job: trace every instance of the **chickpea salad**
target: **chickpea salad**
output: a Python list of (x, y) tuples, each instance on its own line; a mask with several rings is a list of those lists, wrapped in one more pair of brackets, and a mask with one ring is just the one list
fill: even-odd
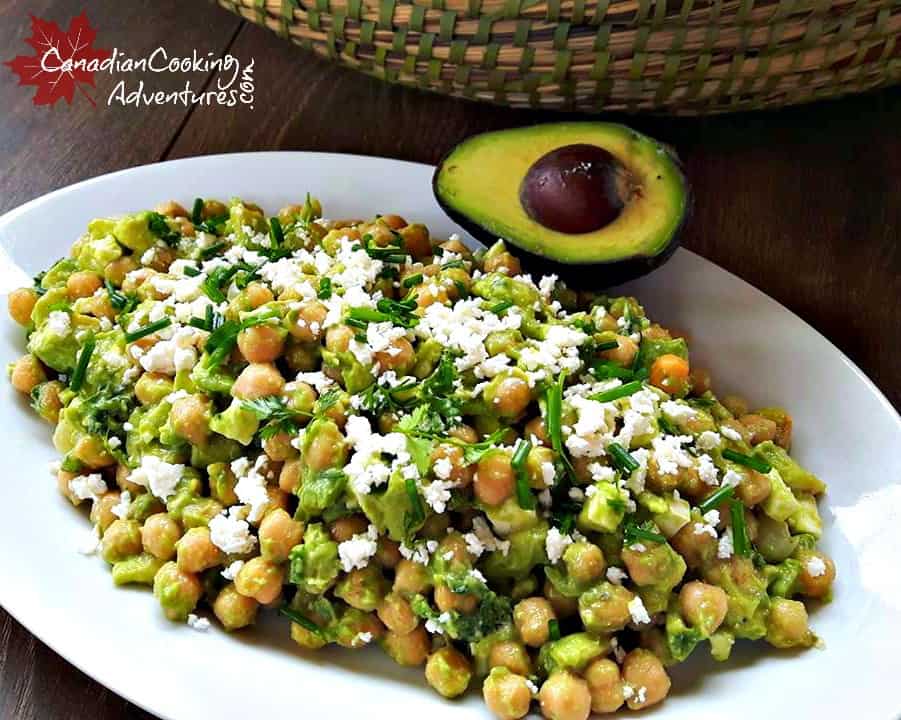
[(67, 256), (8, 297), (10, 315), (25, 331), (28, 352), (9, 366), (10, 382), (51, 426), (60, 461), (51, 468), (66, 499), (89, 508), (93, 530), (81, 551), (102, 556), (116, 585), (147, 584), (169, 619), (205, 631), (214, 619), (229, 632), (252, 626), (259, 612), (278, 612), (300, 648), (380, 646), (399, 665), (424, 666), (427, 683), (447, 699), (479, 687), (490, 710), (501, 719), (523, 718), (534, 705), (550, 720), (585, 720), (590, 714), (642, 709), (662, 702), (671, 688), (667, 668), (700, 651), (725, 662), (737, 640), (762, 640), (779, 649), (817, 646), (805, 603), (829, 601), (836, 572), (832, 560), (816, 547), (823, 528), (816, 504), (826, 485), (789, 456), (793, 418), (781, 407), (750, 409), (745, 399), (713, 395), (709, 373), (690, 364), (687, 338), (650, 321), (636, 298), (572, 291), (554, 276), (528, 277), (502, 241), (474, 253), (459, 238), (433, 239), (425, 226), (389, 214), (365, 220), (325, 220), (319, 202), (309, 196), (269, 217), (253, 202), (197, 199), (189, 211), (175, 201), (136, 214), (93, 220)]

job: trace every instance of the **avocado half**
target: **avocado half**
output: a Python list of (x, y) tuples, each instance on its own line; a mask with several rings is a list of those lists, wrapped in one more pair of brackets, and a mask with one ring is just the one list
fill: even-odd
[(432, 179), (435, 197), (448, 215), (478, 239), (489, 245), (500, 238), (522, 251), (517, 253), (529, 273), (556, 274), (575, 287), (596, 288), (617, 284), (648, 273), (668, 259), (678, 246), (680, 231), (690, 210), (690, 190), (676, 157), (666, 146), (623, 125), (598, 122), (560, 122), (485, 133), (470, 137), (452, 149), (439, 164)]

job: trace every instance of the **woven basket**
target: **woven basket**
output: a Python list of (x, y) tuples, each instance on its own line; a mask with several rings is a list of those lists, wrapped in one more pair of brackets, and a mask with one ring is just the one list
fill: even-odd
[(782, 106), (885, 86), (901, 79), (901, 0), (561, 0), (218, 0), (220, 5), (316, 53), (385, 80), (462, 97), (516, 106), (589, 111), (613, 110), (698, 114)]

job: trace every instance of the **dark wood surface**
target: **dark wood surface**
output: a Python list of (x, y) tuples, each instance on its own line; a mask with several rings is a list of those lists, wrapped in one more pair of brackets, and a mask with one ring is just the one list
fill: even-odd
[[(901, 403), (901, 378), (897, 371), (901, 340), (901, 253), (898, 242), (901, 226), (901, 91), (896, 90), (770, 113), (696, 119), (618, 118), (677, 147), (695, 191), (695, 212), (683, 244), (744, 278), (793, 310), (834, 342), (872, 378), (897, 408)], [(474, 132), (556, 119), (561, 116), (470, 104), (389, 86), (313, 58), (271, 34), (205, 3), (176, 0), (95, 0), (87, 5), (101, 48), (122, 47), (139, 56), (162, 44), (172, 53), (231, 52), (245, 62), (255, 59), (256, 109), (212, 107), (180, 108), (95, 108), (77, 98), (72, 105), (38, 109), (5, 66), (0, 68), (0, 212), (75, 181), (110, 171), (177, 157), (249, 150), (322, 150), (368, 154), (433, 163), (456, 142)], [(0, 720), (151, 718), (66, 663), (0, 610)], [(0, 0), (0, 43), (6, 60), (24, 51), (30, 12), (65, 25), (86, 6), (74, 0)], [(98, 77), (95, 97), (104, 99), (121, 76)], [(155, 87), (177, 87), (176, 78), (153, 77)], [(198, 74), (192, 80), (197, 88), (216, 79)], [(403, 210), (403, 194), (399, 188), (397, 211)]]

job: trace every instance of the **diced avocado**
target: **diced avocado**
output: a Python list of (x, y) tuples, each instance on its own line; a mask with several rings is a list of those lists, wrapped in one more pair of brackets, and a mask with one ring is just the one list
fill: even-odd
[(780, 472), (774, 466), (767, 475), (770, 481), (771, 491), (761, 506), (765, 514), (776, 521), (785, 521), (800, 509), (799, 503), (790, 489), (783, 480)]
[(330, 537), (323, 525), (315, 522), (306, 528), (302, 543), (294, 547), (291, 551), (289, 561), (289, 581), (305, 592), (317, 595), (323, 594), (335, 581), (339, 573), (338, 546)]
[(88, 232), (92, 240), (93, 239), (100, 239), (113, 233), (117, 221), (112, 218), (97, 218), (92, 220), (88, 224)]
[[(807, 615), (805, 607), (801, 602), (780, 598), (774, 598), (767, 621), (766, 638), (769, 643), (775, 647), (780, 648), (810, 647), (816, 644), (817, 638), (806, 625)], [(803, 627), (799, 622), (799, 618), (804, 620)]]
[(418, 527), (408, 529), (408, 520), (411, 515), (413, 508), (406, 486), (406, 482), (399, 469), (390, 476), (386, 487), (383, 492), (371, 492), (367, 494), (356, 494), (356, 499), (365, 514), (372, 524), (378, 528), (380, 533), (386, 532), (391, 539), (400, 542), (405, 538), (409, 531), (416, 531)]
[(421, 341), (416, 349), (413, 365), (410, 371), (416, 378), (422, 380), (429, 376), (435, 368), (444, 350), (443, 346), (439, 342), (433, 338), (426, 339), (428, 340)]
[(599, 638), (584, 632), (567, 635), (556, 641), (546, 643), (540, 650), (538, 661), (539, 667), (548, 675), (559, 670), (570, 670), (576, 672), (582, 671), (593, 659), (602, 655), (609, 650), (609, 641), (605, 638)]
[(172, 448), (165, 447), (162, 443), (162, 434), (171, 409), (171, 404), (165, 401), (155, 405), (135, 408), (128, 420), (135, 428), (127, 434), (126, 449), (130, 465), (134, 467), (140, 465), (142, 456), (146, 454), (153, 454), (168, 462), (181, 462), (184, 446)]
[(135, 583), (139, 584), (152, 585), (155, 575), (165, 562), (148, 553), (142, 553), (115, 563), (112, 568), (112, 577), (115, 584), (120, 585)]
[(41, 279), (41, 287), (48, 290), (65, 286), (66, 282), (71, 275), (79, 269), (77, 262), (70, 258), (65, 258), (58, 261), (45, 273)]
[(766, 591), (767, 585), (766, 579), (758, 573), (749, 559), (735, 556), (729, 560), (717, 561), (704, 570), (704, 580), (720, 587), (726, 592), (728, 599), (728, 608), (723, 628), (730, 631), (738, 638), (759, 639), (766, 634), (766, 615), (769, 599)]
[(267, 233), (266, 220), (262, 213), (258, 210), (247, 206), (240, 199), (234, 198), (229, 202), (229, 216), (226, 229), (234, 234), (236, 242), (241, 245), (248, 245), (254, 233)]
[(761, 514), (758, 518), (758, 531), (755, 546), (766, 561), (773, 563), (777, 563), (792, 555), (798, 547), (798, 538), (791, 535), (787, 523), (783, 521), (778, 521)]
[(611, 482), (601, 481), (594, 485), (595, 491), (584, 503), (577, 519), (577, 527), (584, 532), (593, 531), (610, 533), (615, 531), (624, 518), (629, 494)]
[(38, 327), (29, 338), (27, 345), (28, 351), (37, 357), (46, 365), (59, 372), (68, 373), (75, 367), (80, 345), (71, 326), (71, 319), (70, 326), (62, 335), (48, 321)]
[(229, 394), (235, 378), (228, 373), (226, 369), (221, 366), (210, 368), (208, 364), (208, 357), (205, 353), (191, 371), (190, 378), (198, 389), (213, 394)]
[(526, 576), (539, 564), (548, 562), (545, 548), (548, 526), (546, 522), (541, 521), (536, 526), (513, 533), (507, 539), (510, 543), (509, 551), (505, 554), (499, 551), (491, 552), (483, 562), (483, 571), (486, 577), (492, 580), (509, 579), (517, 580)]
[(798, 578), (801, 572), (802, 567), (800, 562), (792, 558), (788, 558), (777, 565), (767, 565), (764, 571), (769, 583), (768, 591), (771, 596), (790, 598), (796, 594)]
[(336, 468), (330, 468), (320, 471), (305, 470), (300, 487), (296, 491), (298, 498), (298, 506), (294, 518), (304, 521), (321, 514), (329, 507), (337, 503), (343, 494), (347, 483), (347, 477), (344, 472)]
[(792, 490), (820, 494), (825, 491), (826, 486), (817, 476), (801, 467), (797, 462), (792, 459), (784, 449), (770, 441), (766, 441), (754, 446), (753, 455), (763, 459), (773, 466), (780, 474), (784, 481)]
[(671, 495), (665, 497), (667, 508), (665, 512), (654, 514), (654, 520), (657, 525), (665, 537), (669, 538), (676, 534), (679, 530), (690, 522), (691, 516), (691, 508), (689, 503), (684, 499)]
[(801, 533), (808, 534), (818, 539), (822, 536), (822, 521), (818, 511), (815, 496), (805, 493), (799, 493), (797, 497), (799, 504), (799, 508), (788, 519), (789, 526), (794, 533)]
[(382, 573), (381, 569), (376, 563), (370, 563), (361, 570), (345, 575), (338, 582), (334, 590), (334, 595), (344, 600), (353, 607), (368, 612), (374, 611), (384, 598), (389, 589), (389, 583)]
[(37, 300), (31, 314), (31, 320), (34, 326), (39, 326), (46, 322), (51, 311), (67, 307), (69, 304), (67, 291), (65, 287), (57, 287), (48, 290)]
[(107, 265), (122, 256), (122, 248), (110, 234), (99, 238), (87, 240), (80, 245), (76, 260), (78, 264), (82, 269), (95, 272), (102, 275)]
[(711, 657), (718, 662), (725, 662), (730, 656), (735, 640), (734, 635), (724, 630), (720, 630), (712, 635), (709, 640)]
[(489, 661), (491, 650), (496, 644), (514, 639), (514, 634), (512, 624), (505, 624), (494, 632), (476, 641), (470, 643), (469, 647), (474, 663), (474, 672), (477, 677), (482, 677), (488, 674), (489, 670)]
[(644, 338), (640, 344), (634, 367), (649, 371), (655, 360), (662, 355), (670, 354), (675, 355), (684, 359), (688, 360), (688, 348), (684, 338), (662, 339)]
[(222, 512), (223, 508), (219, 502), (211, 498), (199, 498), (183, 508), (182, 515), (182, 524), (185, 528), (204, 527), (208, 526), (211, 519)]
[(512, 496), (500, 505), (493, 507), (485, 507), (484, 511), (496, 534), (505, 537), (515, 532), (533, 527), (538, 523), (538, 516), (536, 511), (522, 508), (515, 498)]
[(704, 638), (705, 634), (700, 627), (688, 627), (678, 611), (678, 601), (671, 601), (666, 618), (666, 640), (669, 651), (675, 661), (680, 662), (684, 661)]
[(122, 384), (125, 371), (130, 365), (126, 352), (126, 344), (123, 332), (119, 328), (95, 335), (95, 348), (88, 366), (86, 376), (86, 387), (97, 388), (104, 386), (114, 387)]
[(112, 232), (116, 240), (139, 255), (143, 253), (156, 243), (158, 237), (150, 230), (150, 213), (146, 211), (124, 216), (117, 221)]
[(210, 421), (210, 429), (214, 432), (236, 441), (246, 446), (251, 443), (259, 427), (259, 419), (256, 414), (244, 407), (242, 401), (235, 398), (224, 412), (212, 417)]
[(351, 352), (333, 352), (326, 350), (322, 352), (323, 365), (340, 371), (344, 387), (349, 394), (356, 394), (373, 384), (374, 378), (370, 370), (362, 365)]
[(645, 274), (667, 259), (678, 245), (678, 233), (689, 208), (689, 189), (677, 161), (665, 146), (624, 126), (600, 122), (558, 122), (473, 135), (457, 146), (440, 162), (433, 179), (434, 194), (446, 213), (487, 244), (502, 236), (525, 253), (526, 259), (544, 274), (554, 272), (570, 281), (601, 287)]
[(151, 515), (165, 511), (165, 506), (158, 498), (147, 492), (138, 494), (132, 501), (129, 507), (127, 517), (142, 523)]
[[(536, 287), (512, 278), (502, 273), (493, 272), (485, 274), (474, 283), (471, 289), (472, 294), (494, 302), (509, 301), (521, 308), (532, 309), (533, 305), (542, 299)], [(501, 241), (488, 252), (499, 250), (506, 251)]]
[(637, 503), (648, 510), (653, 515), (665, 513), (669, 509), (665, 498), (649, 491), (645, 490), (638, 495), (637, 499)]
[(227, 463), (240, 457), (242, 453), (241, 445), (236, 441), (214, 433), (204, 446), (192, 445), (191, 450), (190, 465), (199, 468), (204, 468), (215, 463)]

